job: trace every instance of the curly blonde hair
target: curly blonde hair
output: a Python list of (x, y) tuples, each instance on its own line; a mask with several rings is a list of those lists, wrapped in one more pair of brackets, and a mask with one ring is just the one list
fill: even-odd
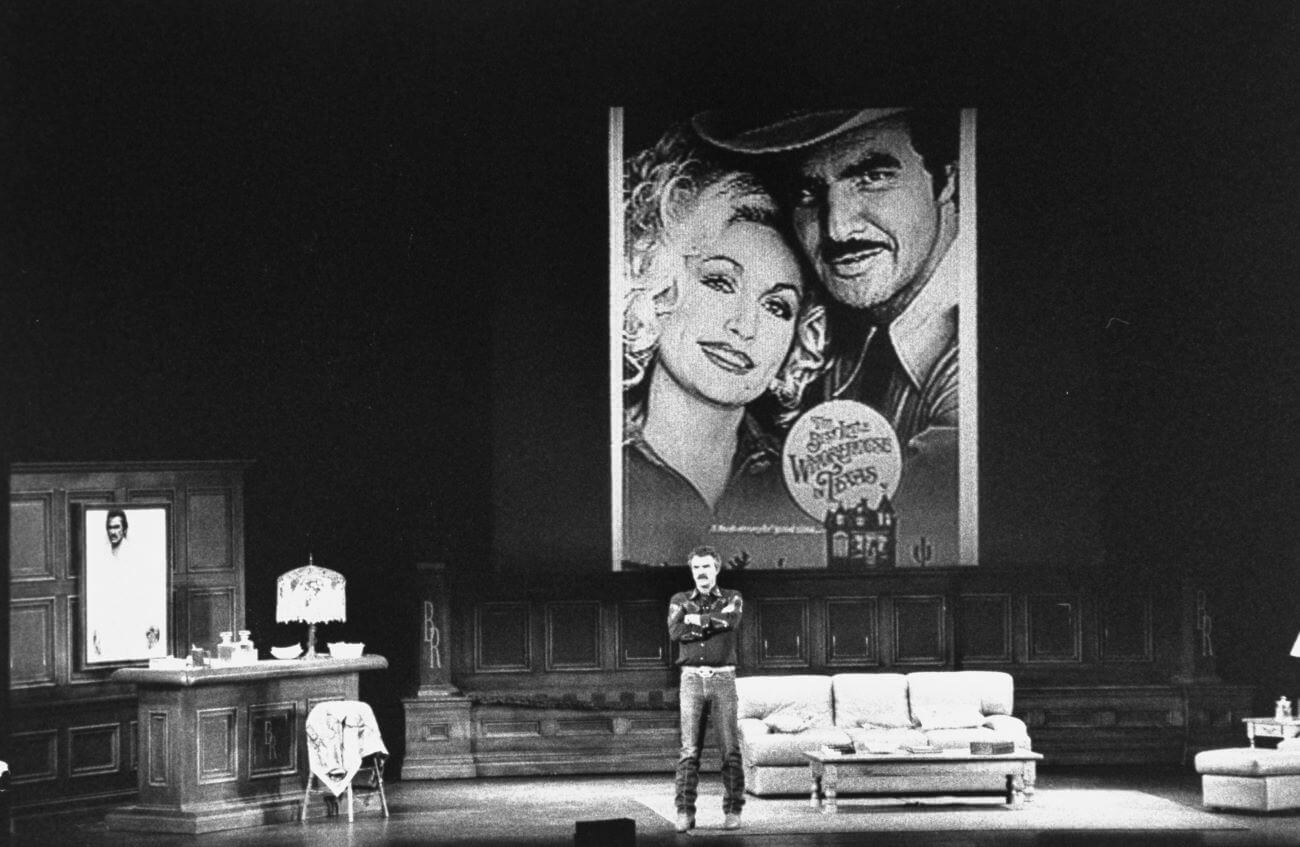
[[(704, 148), (681, 126), (666, 133), (656, 144), (625, 161), (623, 193), (625, 235), (622, 339), (623, 353), (623, 389), (625, 394), (641, 386), (657, 354), (662, 318), (674, 310), (678, 300), (677, 281), (685, 268), (685, 251), (680, 248), (683, 227), (696, 211), (712, 203), (724, 203), (726, 213), (717, 216), (719, 229), (736, 220), (754, 221), (784, 232), (784, 227), (774, 199), (753, 173), (734, 166)], [(801, 297), (791, 349), (768, 389), (779, 407), (776, 423), (785, 424), (797, 416), (805, 388), (826, 368), (826, 338), (824, 330), (824, 307), (814, 286), (806, 286)]]

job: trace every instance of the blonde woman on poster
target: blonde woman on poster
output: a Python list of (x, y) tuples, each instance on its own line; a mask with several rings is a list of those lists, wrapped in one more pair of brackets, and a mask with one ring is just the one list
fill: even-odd
[(625, 279), (623, 329), (624, 459), (624, 561), (649, 565), (680, 561), (721, 526), (779, 527), (810, 522), (789, 497), (782, 476), (779, 432), (798, 409), (804, 389), (822, 370), (825, 314), (808, 284), (796, 247), (772, 196), (751, 173), (706, 150), (685, 130), (672, 130), (653, 147), (627, 160), (624, 169)]

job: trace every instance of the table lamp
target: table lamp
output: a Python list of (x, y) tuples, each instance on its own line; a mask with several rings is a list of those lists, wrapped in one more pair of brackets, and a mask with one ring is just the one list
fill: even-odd
[(1298, 635), (1296, 640), (1291, 649), (1290, 654), (1293, 658), (1294, 657), (1300, 658), (1300, 635)]
[(346, 620), (346, 578), (338, 572), (315, 566), (309, 553), (309, 564), (289, 571), (277, 577), (277, 593), (276, 620), (281, 623), (294, 622), (305, 622), (309, 624), (306, 652), (303, 657), (310, 660), (318, 657), (315, 649), (316, 637), (316, 627), (318, 623)]

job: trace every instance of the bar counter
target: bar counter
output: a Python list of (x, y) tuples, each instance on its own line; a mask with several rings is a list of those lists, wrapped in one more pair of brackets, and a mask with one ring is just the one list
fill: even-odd
[(107, 823), (111, 829), (195, 833), (295, 820), (308, 772), (304, 729), (307, 712), (320, 701), (359, 698), (359, 673), (385, 669), (389, 665), (384, 657), (370, 654), (356, 659), (264, 660), (254, 664), (196, 668), (124, 668), (112, 673), (112, 681), (135, 684), (138, 692), (137, 758), (138, 802), (109, 812)]

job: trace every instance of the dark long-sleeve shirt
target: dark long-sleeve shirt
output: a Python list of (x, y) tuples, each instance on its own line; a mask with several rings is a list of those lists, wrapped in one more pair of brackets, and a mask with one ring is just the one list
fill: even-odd
[[(670, 639), (678, 644), (678, 664), (697, 666), (735, 666), (737, 662), (737, 638), (743, 611), (743, 599), (739, 591), (715, 587), (707, 596), (698, 590), (676, 593), (670, 600), (668, 619)], [(687, 624), (684, 619), (689, 613), (702, 615), (702, 625)]]

